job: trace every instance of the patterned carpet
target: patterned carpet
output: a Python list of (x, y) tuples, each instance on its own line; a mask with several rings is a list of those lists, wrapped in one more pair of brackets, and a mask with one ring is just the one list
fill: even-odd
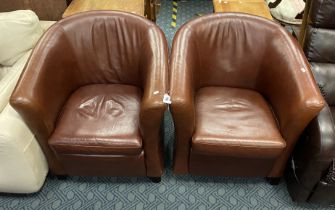
[(279, 209), (317, 209), (317, 206), (307, 205), (298, 205), (292, 202), (287, 192), (284, 182), (277, 186), (271, 186), (261, 179), (225, 178), (182, 176), (175, 176), (169, 169), (162, 178), (162, 182), (158, 184), (151, 183), (147, 178), (100, 178), (70, 177), (66, 180), (60, 180), (48, 178), (43, 188), (40, 192), (35, 194), (22, 196), (12, 195), (2, 195), (0, 199), (0, 209), (116, 209), (153, 209), (157, 210), (168, 209), (176, 209), (180, 210), (191, 209), (197, 209), (201, 210), (210, 209), (239, 209), (260, 209), (264, 210)]
[[(157, 184), (152, 183), (146, 178), (127, 178), (69, 177), (65, 180), (59, 180), (54, 178), (48, 177), (43, 187), (40, 192), (28, 195), (20, 195), (0, 194), (0, 210), (5, 209), (97, 209), (155, 209), (159, 210), (164, 209), (176, 209), (180, 210), (189, 209), (197, 209), (201, 210), (210, 209), (236, 209), (240, 210), (244, 209), (263, 210), (279, 209), (283, 210), (294, 209), (334, 209), (307, 204), (297, 204), (292, 202), (289, 196), (284, 181), (277, 186), (271, 186), (261, 178), (236, 178), (181, 176), (175, 176), (170, 170), (174, 131), (171, 116), (167, 111), (164, 122), (164, 140), (166, 145), (167, 161), (168, 169), (162, 178), (162, 182)], [(194, 18), (196, 13), (211, 13), (213, 9), (211, 1), (201, 0), (196, 1), (180, 2), (178, 11), (177, 28), (184, 22), (189, 19)], [(170, 44), (176, 29), (170, 27), (172, 2), (171, 1), (163, 0), (159, 18), (157, 22), (165, 32)]]
[(161, 9), (160, 9), (158, 18), (156, 22), (164, 32), (168, 40), (169, 44), (170, 47), (175, 33), (178, 28), (187, 21), (197, 17), (197, 14), (208, 14), (213, 12), (213, 5), (211, 0), (200, 0), (178, 1), (177, 24), (176, 28), (171, 27), (171, 23), (172, 17), (171, 18), (172, 12), (172, 0), (161, 0)]

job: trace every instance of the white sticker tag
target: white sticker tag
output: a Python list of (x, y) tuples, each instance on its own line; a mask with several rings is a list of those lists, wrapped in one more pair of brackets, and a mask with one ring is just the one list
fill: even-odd
[(171, 98), (168, 94), (164, 94), (163, 99), (163, 103), (167, 104), (171, 104), (172, 102), (171, 103)]

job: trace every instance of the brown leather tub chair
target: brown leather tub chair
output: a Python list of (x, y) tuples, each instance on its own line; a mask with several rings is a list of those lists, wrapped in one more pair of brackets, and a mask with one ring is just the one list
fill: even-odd
[(296, 147), (292, 155), (291, 161), (286, 171), (286, 177), (288, 189), (293, 200), (299, 202), (309, 202), (327, 204), (335, 204), (335, 126), (334, 122), (335, 118), (335, 0), (307, 0), (303, 23), (300, 36), (300, 41), (306, 56), (311, 63), (311, 68), (317, 81), (328, 104), (313, 121), (309, 124)]
[(297, 42), (279, 25), (271, 21), (258, 17), (239, 13), (232, 14), (226, 13), (205, 16), (191, 21), (180, 28), (174, 39), (170, 65), (170, 93), (172, 101), (171, 109), (176, 131), (176, 143), (174, 158), (174, 171), (178, 174), (183, 174), (233, 176), (259, 176), (268, 177), (271, 184), (276, 184), (283, 173), (288, 158), (299, 136), (307, 124), (314, 118), (324, 105), (324, 101), (314, 80), (307, 61)]
[(153, 181), (158, 181), (164, 170), (162, 144), (160, 137), (160, 126), (166, 106), (162, 101), (167, 85), (167, 62), (168, 52), (167, 43), (163, 33), (154, 23), (141, 17), (127, 13), (106, 11), (84, 13), (62, 20), (53, 26), (44, 36), (37, 45), (11, 98), (11, 104), (22, 116), (37, 138), (47, 157), (51, 172), (58, 175), (109, 176), (143, 176), (154, 177)]

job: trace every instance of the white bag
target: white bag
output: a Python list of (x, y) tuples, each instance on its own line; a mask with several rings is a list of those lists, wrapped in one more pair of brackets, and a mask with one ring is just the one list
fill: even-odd
[(270, 9), (271, 15), (276, 19), (284, 23), (293, 24), (301, 24), (302, 22), (302, 18), (305, 6), (305, 1), (303, 0), (265, 0), (268, 5)]

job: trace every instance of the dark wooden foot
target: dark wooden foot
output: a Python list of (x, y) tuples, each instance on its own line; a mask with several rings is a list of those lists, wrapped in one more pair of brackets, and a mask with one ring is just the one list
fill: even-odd
[(66, 180), (68, 176), (64, 175), (58, 175), (56, 176), (58, 180)]
[(278, 185), (280, 183), (281, 177), (267, 177), (265, 178), (267, 182), (271, 185)]
[(161, 181), (161, 177), (149, 177), (150, 180), (154, 183), (160, 183)]

